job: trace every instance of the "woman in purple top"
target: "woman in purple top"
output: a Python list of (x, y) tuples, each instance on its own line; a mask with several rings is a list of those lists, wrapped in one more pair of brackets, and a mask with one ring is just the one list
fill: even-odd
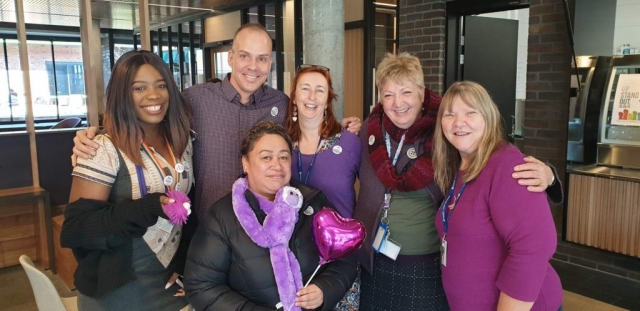
[[(336, 210), (344, 217), (351, 218), (355, 204), (355, 193), (354, 184), (360, 167), (362, 147), (358, 137), (341, 127), (334, 115), (332, 104), (336, 96), (332, 86), (329, 68), (316, 65), (301, 65), (294, 80), (285, 122), (285, 127), (294, 144), (292, 152), (292, 178), (302, 183), (321, 190), (334, 205)], [(335, 310), (357, 310), (359, 303), (359, 288), (360, 282), (358, 277), (343, 300), (336, 306)]]
[(559, 310), (562, 302), (562, 289), (559, 278), (549, 263), (556, 247), (556, 232), (546, 194), (527, 191), (511, 177), (512, 167), (522, 161), (523, 155), (518, 149), (505, 141), (499, 111), (486, 90), (476, 82), (455, 82), (444, 95), (439, 111), (434, 139), (434, 154), (433, 159), (436, 183), (446, 196), (436, 216), (436, 225), (441, 241), (442, 281), (451, 310)]
[(355, 200), (354, 184), (360, 165), (362, 148), (358, 137), (341, 127), (340, 123), (336, 120), (333, 110), (333, 100), (338, 96), (334, 93), (328, 68), (315, 65), (302, 65), (294, 79), (285, 125), (294, 145), (292, 156), (292, 177), (301, 182), (323, 191), (343, 217), (352, 217)]

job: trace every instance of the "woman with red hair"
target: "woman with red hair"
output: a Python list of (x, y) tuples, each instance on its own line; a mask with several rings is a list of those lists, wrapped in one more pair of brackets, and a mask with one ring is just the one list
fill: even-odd
[[(329, 68), (317, 65), (301, 65), (293, 82), (293, 89), (291, 93), (285, 124), (287, 131), (293, 142), (292, 159), (292, 178), (302, 183), (321, 190), (334, 205), (336, 210), (344, 217), (351, 218), (355, 204), (355, 192), (354, 185), (360, 166), (362, 147), (358, 137), (342, 127), (335, 117), (333, 109), (333, 101), (337, 96), (333, 89)], [(336, 310), (357, 310), (359, 303), (359, 280), (358, 278), (343, 300), (336, 306)]]

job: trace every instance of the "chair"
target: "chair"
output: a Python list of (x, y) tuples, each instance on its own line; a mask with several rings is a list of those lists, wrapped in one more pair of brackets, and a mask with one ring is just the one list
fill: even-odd
[(31, 284), (39, 311), (77, 311), (77, 298), (75, 297), (68, 298), (60, 297), (51, 280), (42, 272), (36, 268), (30, 258), (25, 255), (21, 255), (19, 260), (27, 275)]
[(59, 122), (50, 128), (53, 129), (72, 128), (73, 128), (79, 125), (82, 121), (80, 118), (76, 117), (69, 117)]

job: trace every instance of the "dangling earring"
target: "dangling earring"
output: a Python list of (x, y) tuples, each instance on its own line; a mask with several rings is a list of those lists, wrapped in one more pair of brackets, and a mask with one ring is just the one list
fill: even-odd
[(325, 108), (324, 111), (324, 115), (326, 118), (327, 114), (327, 108)]
[(294, 106), (293, 116), (292, 118), (293, 122), (297, 122), (297, 108), (298, 107)]

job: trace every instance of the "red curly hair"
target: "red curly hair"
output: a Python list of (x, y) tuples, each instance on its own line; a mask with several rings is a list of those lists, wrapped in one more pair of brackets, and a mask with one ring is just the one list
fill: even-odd
[(328, 93), (326, 113), (324, 120), (319, 129), (319, 133), (322, 139), (327, 139), (341, 132), (341, 125), (336, 119), (333, 110), (333, 101), (337, 96), (333, 89), (330, 75), (328, 71), (319, 67), (306, 67), (299, 70), (294, 79), (292, 84), (293, 88), (291, 92), (285, 120), (285, 127), (289, 136), (293, 142), (298, 142), (301, 135), (301, 130), (299, 125), (292, 120), (294, 108), (295, 106), (294, 101), (297, 88), (297, 84), (300, 77), (308, 73), (319, 73), (324, 76), (328, 84)]

